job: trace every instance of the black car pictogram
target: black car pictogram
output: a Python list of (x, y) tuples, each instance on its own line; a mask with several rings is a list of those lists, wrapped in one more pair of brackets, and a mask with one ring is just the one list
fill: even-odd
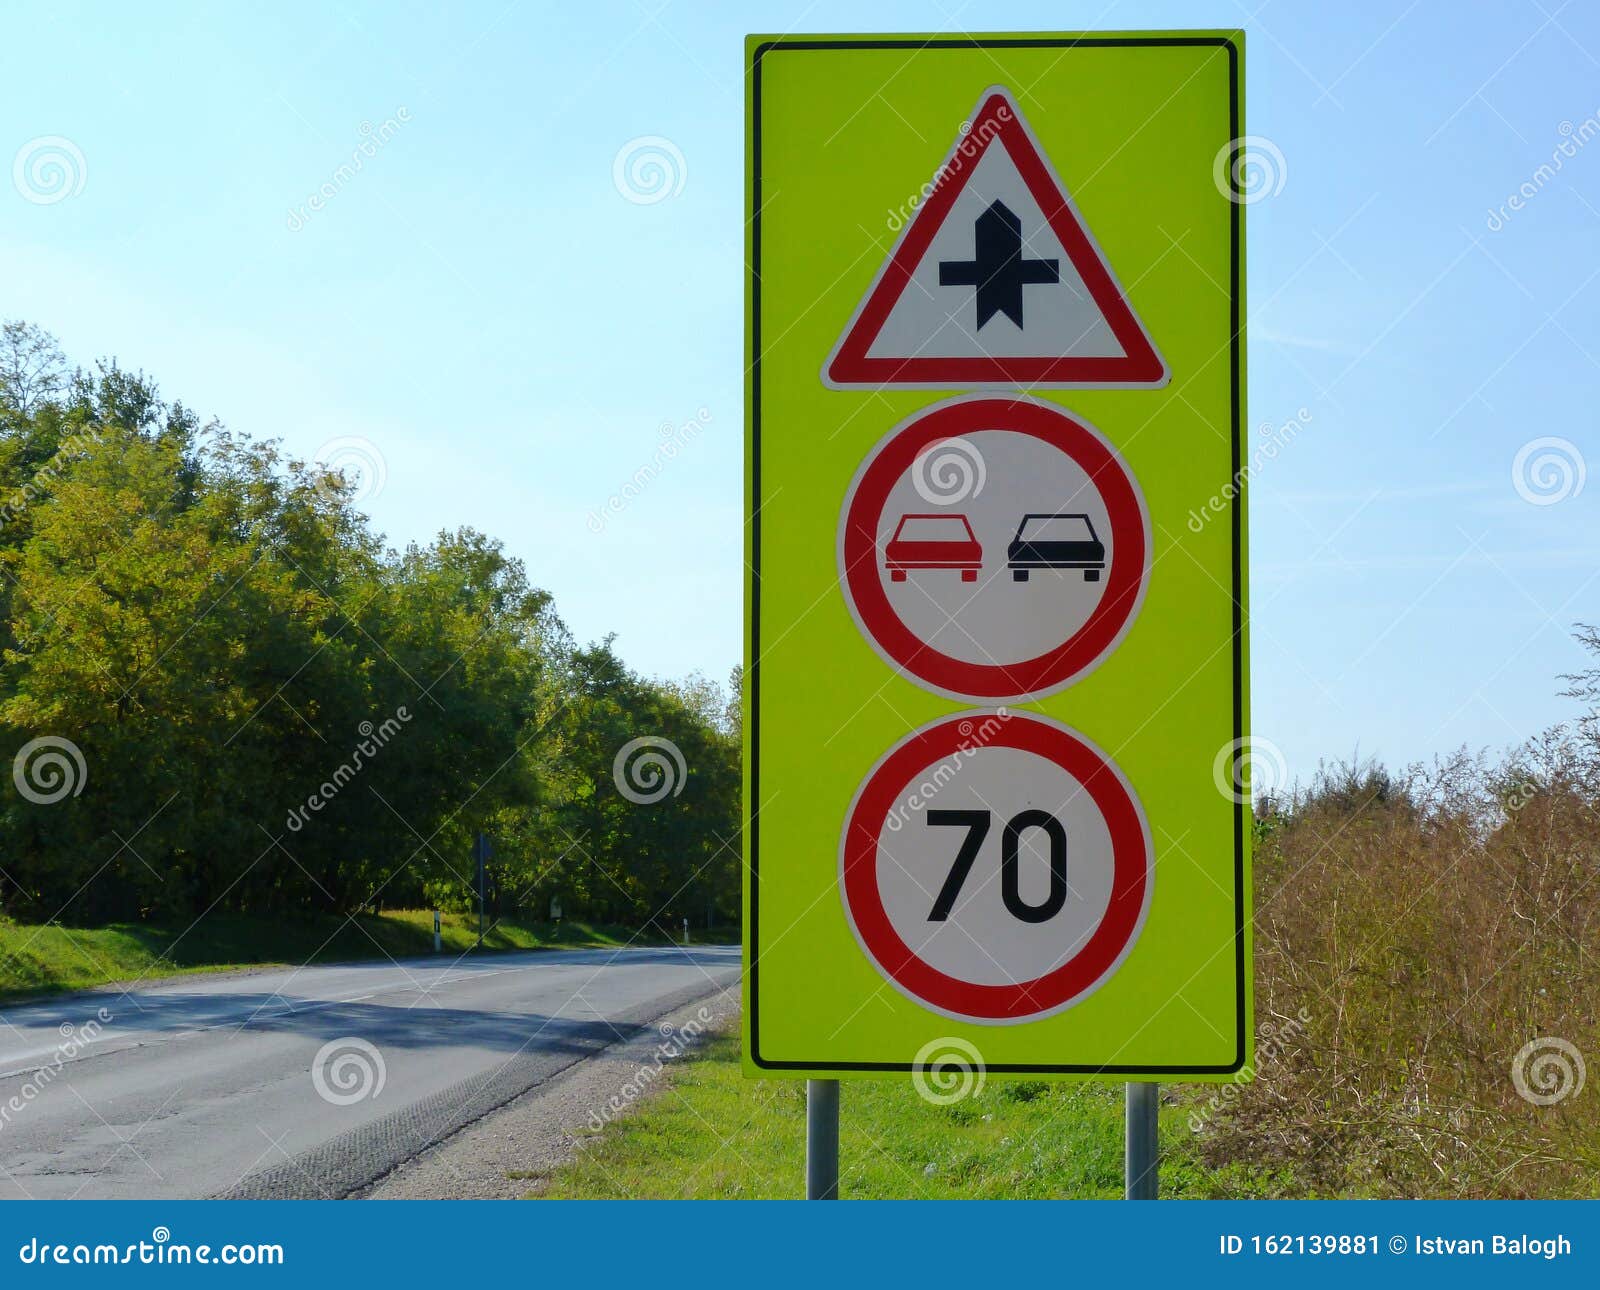
[(1037, 569), (1082, 570), (1085, 581), (1098, 581), (1106, 564), (1105, 548), (1087, 515), (1080, 513), (1045, 514), (1029, 513), (1024, 516), (1013, 539), (1008, 546), (1008, 566), (1015, 581), (1027, 582), (1031, 571)]

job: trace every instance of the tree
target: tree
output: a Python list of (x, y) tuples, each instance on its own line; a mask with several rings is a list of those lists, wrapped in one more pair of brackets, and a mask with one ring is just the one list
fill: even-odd
[(1595, 664), (1575, 673), (1565, 674), (1562, 679), (1569, 684), (1563, 696), (1574, 698), (1587, 705), (1587, 711), (1579, 717), (1578, 730), (1586, 750), (1588, 766), (1592, 771), (1600, 772), (1600, 627), (1580, 623), (1574, 633), (1580, 645), (1597, 660)]
[(21, 417), (31, 416), (45, 403), (56, 398), (65, 387), (67, 379), (66, 360), (53, 336), (35, 325), (19, 320), (0, 322), (0, 410)]
[[(44, 334), (18, 323), (7, 334), (20, 364), (0, 432), (0, 751), (42, 748), (81, 762), (73, 792), (0, 795), (0, 907), (16, 916), (87, 920), (202, 917), (208, 910), (349, 912), (373, 904), (466, 906), (471, 900), (470, 838), (481, 829), (497, 843), (492, 869), (502, 910), (545, 910), (555, 894), (573, 915), (615, 921), (738, 916), (738, 706), (702, 675), (665, 683), (640, 679), (604, 643), (578, 649), (545, 594), (498, 541), (465, 527), (395, 552), (370, 530), (345, 482), (163, 400), (151, 379), (106, 360), (63, 381)], [(671, 745), (672, 791), (643, 804), (615, 771), (618, 754), (642, 736)]]

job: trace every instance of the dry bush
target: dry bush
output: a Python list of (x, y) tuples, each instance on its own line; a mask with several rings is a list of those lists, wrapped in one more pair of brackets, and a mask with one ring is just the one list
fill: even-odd
[[(1262, 1031), (1256, 1081), (1202, 1117), (1200, 1151), (1213, 1170), (1240, 1163), (1292, 1178), (1285, 1189), (1300, 1194), (1406, 1196), (1591, 1196), (1600, 1193), (1600, 1090), (1593, 1087), (1539, 1106), (1520, 1096), (1511, 1074), (1518, 1051), (1535, 1038), (1564, 1039), (1592, 1062), (1600, 1057), (1600, 762), (1588, 738), (1555, 732), (1506, 764), (1492, 766), (1464, 756), (1394, 779), (1373, 766), (1323, 770), (1308, 793), (1261, 814), (1255, 848), (1257, 1015)], [(1554, 1061), (1524, 1061), (1524, 1082), (1534, 1094), (1561, 1092), (1560, 1052)]]

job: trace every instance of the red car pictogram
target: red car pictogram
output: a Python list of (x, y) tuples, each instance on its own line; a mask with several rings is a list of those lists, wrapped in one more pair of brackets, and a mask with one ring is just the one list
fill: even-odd
[(919, 569), (958, 569), (963, 582), (975, 582), (982, 563), (983, 551), (965, 514), (904, 514), (885, 549), (885, 566), (894, 582), (905, 582), (909, 571)]

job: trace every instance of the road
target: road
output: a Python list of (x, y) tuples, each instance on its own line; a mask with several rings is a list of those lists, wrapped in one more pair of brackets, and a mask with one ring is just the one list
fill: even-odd
[(499, 954), (460, 962), (416, 959), (188, 977), (129, 990), (88, 992), (0, 1010), (0, 1198), (336, 1197), (364, 1188), (428, 1146), (611, 1044), (639, 1035), (658, 1017), (738, 980), (738, 947), (693, 947)]

